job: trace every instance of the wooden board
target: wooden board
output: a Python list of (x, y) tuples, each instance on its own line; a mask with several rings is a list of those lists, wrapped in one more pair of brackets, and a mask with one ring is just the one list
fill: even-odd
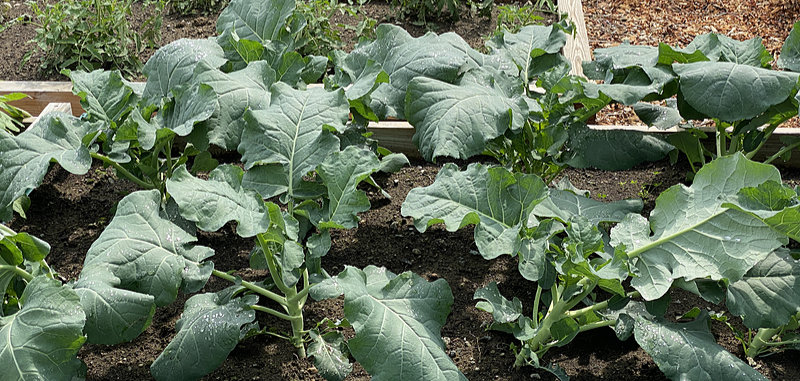
[(76, 95), (72, 94), (72, 86), (71, 82), (33, 81), (0, 81), (0, 95), (12, 93), (23, 93), (31, 97), (8, 103), (14, 106), (22, 109), (34, 116), (40, 115), (45, 108), (51, 103), (70, 103), (73, 115), (78, 116), (84, 112), (80, 104), (80, 98)]
[(570, 21), (574, 23), (575, 27), (575, 34), (572, 36), (568, 36), (565, 47), (563, 49), (563, 55), (569, 60), (572, 67), (571, 74), (579, 76), (584, 76), (582, 69), (582, 61), (591, 61), (591, 54), (582, 5), (581, 0), (558, 0), (558, 11), (563, 14), (566, 13)]
[(72, 113), (72, 108), (70, 103), (50, 103), (43, 109), (39, 116), (34, 118), (34, 119), (28, 128), (32, 127), (38, 122), (40, 118), (48, 114), (48, 113), (55, 112)]

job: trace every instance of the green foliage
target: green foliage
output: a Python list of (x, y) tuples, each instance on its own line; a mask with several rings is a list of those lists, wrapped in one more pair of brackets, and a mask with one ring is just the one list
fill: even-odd
[[(649, 219), (639, 214), (642, 204), (638, 199), (604, 204), (587, 198), (567, 183), (560, 183), (558, 189), (547, 189), (538, 177), (475, 164), (462, 171), (449, 164), (442, 169), (432, 185), (410, 191), (400, 213), (414, 218), (417, 229), (424, 232), (431, 224), (442, 223), (451, 231), (475, 224), (475, 242), (481, 255), (488, 260), (507, 254), (517, 258), (520, 275), (538, 284), (530, 315), (519, 298), (506, 299), (494, 282), (476, 291), (477, 307), (492, 314), (494, 321), (489, 328), (512, 334), (522, 345), (515, 346), (516, 366), (531, 365), (557, 374), (559, 369), (542, 365), (541, 360), (551, 348), (567, 345), (581, 332), (611, 326), (622, 341), (633, 335), (668, 378), (713, 380), (719, 374), (740, 379), (764, 380), (762, 375), (717, 344), (708, 329), (707, 315), (699, 315), (693, 323), (670, 323), (663, 317), (669, 303), (668, 290), (679, 286), (713, 303), (727, 303), (731, 312), (741, 316), (752, 334), (742, 339), (750, 356), (795, 346), (799, 307), (796, 290), (800, 263), (784, 248), (800, 228), (798, 192), (782, 184), (777, 168), (751, 161), (739, 153), (717, 159), (699, 170), (692, 186), (675, 185), (660, 195)], [(634, 291), (627, 291), (623, 284), (630, 284)]]
[[(37, 3), (30, 3), (35, 16), (36, 34), (32, 41), (43, 55), (41, 69), (49, 73), (57, 73), (64, 69), (76, 69), (90, 71), (97, 69), (117, 69), (128, 75), (136, 75), (142, 67), (137, 55), (142, 52), (147, 44), (154, 45), (160, 38), (161, 14), (166, 2), (159, 0), (145, 2), (144, 7), (151, 6), (157, 7), (153, 16), (137, 29), (133, 29), (128, 19), (131, 15), (131, 8), (134, 0), (66, 0), (41, 6)], [(26, 56), (25, 63), (29, 59), (34, 50), (30, 50)]]
[(497, 7), (498, 12), (497, 19), (497, 26), (495, 32), (507, 31), (511, 33), (518, 33), (520, 29), (526, 26), (539, 24), (545, 19), (536, 13), (543, 11), (527, 2), (525, 5), (520, 6), (513, 4), (504, 4)]
[(230, 0), (169, 0), (168, 4), (170, 12), (178, 14), (183, 16), (199, 14), (206, 15), (214, 14), (227, 5)]
[(349, 3), (341, 3), (337, 0), (305, 0), (297, 3), (297, 7), (294, 17), (305, 21), (305, 26), (298, 37), (304, 44), (299, 53), (306, 55), (315, 55), (326, 56), (332, 51), (344, 48), (344, 43), (341, 37), (341, 33), (346, 30), (352, 30), (355, 35), (362, 39), (374, 38), (374, 29), (378, 21), (368, 17), (361, 17), (356, 26), (343, 23), (332, 23), (331, 20), (337, 15), (347, 16), (354, 19), (359, 17), (361, 5), (354, 6)]
[[(688, 129), (669, 138), (670, 142), (689, 159), (694, 171), (711, 158), (742, 152), (752, 159), (761, 150), (776, 128), (798, 114), (798, 72), (772, 70), (772, 57), (762, 44), (760, 37), (741, 42), (718, 34), (706, 34), (697, 37), (685, 48), (672, 47), (662, 43), (657, 47), (624, 45), (595, 51), (596, 61), (584, 64), (584, 71), (592, 79), (604, 80), (604, 84), (592, 85), (589, 89), (591, 94), (602, 94), (624, 104), (634, 104), (634, 110), (645, 123), (662, 129), (677, 126)], [(791, 70), (797, 69), (796, 60), (800, 29), (794, 27), (784, 45), (778, 65)], [(787, 159), (800, 144), (797, 139), (785, 139), (783, 147), (764, 160), (769, 163), (780, 158)], [(709, 151), (700, 144), (700, 139), (706, 137), (710, 132), (716, 139), (716, 150)], [(696, 123), (707, 119), (714, 120), (714, 129), (710, 131), (696, 128)], [(666, 100), (666, 105), (635, 102)]]
[(390, 4), (402, 17), (414, 19), (417, 23), (426, 24), (427, 22), (445, 18), (452, 20), (458, 20), (464, 4), (458, 0), (392, 0)]
[(23, 99), (28, 97), (27, 95), (20, 93), (12, 93), (0, 96), (0, 123), (0, 131), (3, 130), (10, 133), (17, 133), (21, 132), (19, 128), (23, 126), (22, 121), (23, 119), (32, 116), (26, 111), (18, 108), (7, 103), (14, 101)]

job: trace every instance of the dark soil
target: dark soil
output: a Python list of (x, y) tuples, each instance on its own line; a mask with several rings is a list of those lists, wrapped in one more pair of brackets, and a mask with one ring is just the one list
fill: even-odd
[[(491, 316), (474, 308), (473, 292), (491, 281), (498, 281), (501, 292), (529, 303), (533, 298), (534, 284), (521, 278), (512, 259), (505, 256), (489, 262), (477, 256), (470, 227), (451, 234), (436, 226), (423, 234), (418, 233), (410, 220), (400, 216), (400, 205), (411, 188), (432, 184), (439, 167), (419, 161), (396, 174), (380, 176), (377, 181), (393, 197), (386, 199), (378, 192), (371, 192), (372, 210), (363, 214), (359, 229), (334, 233), (333, 248), (322, 263), (330, 273), (336, 273), (348, 265), (363, 267), (370, 264), (386, 267), (393, 272), (413, 271), (428, 279), (446, 279), (456, 299), (443, 333), (449, 355), (470, 380), (521, 380), (553, 378), (529, 368), (514, 369), (510, 335), (485, 330)], [(11, 228), (37, 235), (53, 245), (49, 261), (65, 280), (75, 279), (80, 272), (86, 251), (112, 218), (116, 202), (137, 188), (126, 181), (117, 179), (110, 170), (95, 166), (86, 176), (73, 176), (55, 165), (41, 186), (31, 194), (32, 204), (27, 220), (15, 219)], [(685, 15), (722, 8), (730, 14), (746, 11), (753, 18), (722, 31), (756, 33), (769, 41), (785, 39), (783, 20), (777, 36), (763, 36), (774, 29), (746, 29), (774, 22), (775, 13), (749, 11), (752, 1), (740, 0), (705, 2), (679, 2), (654, 6), (625, 0), (599, 0), (584, 3), (592, 46), (609, 46), (620, 42), (627, 34), (652, 36), (661, 41), (663, 36), (680, 35), (680, 43), (686, 40), (673, 16), (661, 18), (671, 26), (662, 30), (659, 22), (642, 22), (653, 9)], [(562, 366), (573, 379), (656, 380), (665, 378), (647, 354), (631, 339), (620, 343), (611, 330), (601, 329), (580, 334), (570, 345), (550, 352), (546, 359)], [(150, 380), (149, 366), (175, 334), (175, 325), (187, 296), (181, 295), (175, 303), (158, 310), (151, 326), (133, 342), (115, 346), (86, 345), (78, 355), (88, 366), (88, 380)], [(220, 368), (206, 378), (212, 380), (320, 380), (310, 360), (296, 358), (290, 344), (266, 335), (242, 341)], [(655, 197), (668, 187), (684, 180), (687, 169), (659, 162), (623, 172), (569, 170), (565, 173), (577, 187), (590, 190), (595, 199), (606, 201), (643, 196), (646, 214), (654, 207)], [(33, 45), (25, 45), (34, 35), (34, 25), (20, 23), (0, 32), (0, 78), (7, 80), (66, 79), (59, 76), (43, 76), (37, 69), (40, 57), (36, 53), (26, 67), (18, 67), (23, 56)], [(262, 271), (246, 270), (252, 242), (237, 237), (229, 225), (219, 232), (200, 234), (200, 243), (216, 249), (215, 268), (235, 271), (245, 279), (259, 280), (269, 275)], [(214, 35), (216, 15), (185, 17), (165, 16), (162, 32), (164, 44), (183, 37), (202, 38)], [(455, 31), (474, 47), (483, 46), (483, 37), (495, 29), (494, 18), (464, 17), (461, 22), (436, 24), (436, 32)], [(757, 360), (757, 369), (772, 380), (793, 380), (800, 372), (796, 351)], [(343, 316), (341, 300), (308, 303), (305, 325), (310, 326), (325, 317), (337, 319)], [(669, 316), (678, 316), (695, 306), (716, 309), (691, 294), (675, 291)], [(719, 343), (738, 357), (744, 354), (728, 328), (716, 323), (712, 329)], [(363, 6), (364, 13), (381, 21), (397, 21), (387, 3), (375, 2)], [(24, 1), (12, 0), (10, 17), (32, 13)], [(260, 317), (262, 325), (286, 331), (289, 326), (276, 319)], [(223, 281), (212, 279), (203, 291), (218, 291), (227, 285)], [(414, 35), (422, 35), (427, 29), (406, 22), (405, 27)], [(369, 378), (358, 365), (349, 380), (365, 380)], [(715, 19), (706, 19), (706, 24), (690, 25), (697, 32), (704, 32)], [(797, 186), (800, 173), (783, 172)], [(142, 12), (135, 11), (134, 26), (144, 19)], [(357, 37), (345, 31), (344, 39), (351, 42)], [(153, 52), (145, 51), (140, 57), (143, 63)], [(633, 37), (632, 42), (650, 43)], [(334, 22), (348, 22), (344, 17)]]
[[(379, 176), (376, 180), (392, 197), (387, 200), (379, 192), (369, 191), (372, 209), (361, 216), (360, 228), (333, 233), (333, 248), (322, 263), (329, 273), (338, 273), (347, 265), (362, 267), (369, 265), (384, 266), (396, 273), (412, 271), (429, 280), (446, 279), (453, 291), (455, 303), (442, 333), (450, 356), (470, 380), (513, 380), (551, 378), (530, 368), (513, 369), (512, 336), (485, 330), (492, 316), (476, 309), (472, 297), (474, 291), (492, 281), (498, 282), (502, 293), (526, 301), (533, 300), (533, 284), (520, 277), (514, 260), (507, 256), (488, 262), (477, 255), (470, 227), (451, 234), (436, 226), (423, 234), (416, 232), (411, 220), (400, 215), (400, 206), (411, 188), (432, 184), (439, 167), (432, 164), (417, 162), (395, 174)], [(44, 183), (31, 194), (32, 204), (27, 220), (17, 218), (10, 227), (37, 235), (53, 245), (49, 261), (65, 280), (76, 279), (87, 250), (113, 216), (115, 203), (136, 188), (126, 180), (117, 180), (112, 171), (96, 166), (85, 176), (71, 175), (56, 165), (48, 174)], [(560, 365), (575, 380), (613, 379), (618, 380), (664, 379), (663, 375), (645, 352), (631, 339), (620, 343), (609, 328), (583, 333), (568, 346), (551, 352), (546, 359)], [(88, 365), (88, 380), (150, 380), (149, 366), (175, 334), (175, 323), (180, 316), (187, 295), (181, 295), (176, 302), (157, 311), (152, 325), (133, 342), (115, 346), (85, 345), (78, 356)], [(245, 340), (231, 354), (222, 366), (206, 378), (212, 380), (320, 380), (311, 361), (297, 358), (289, 343), (269, 336), (260, 336)], [(686, 169), (661, 162), (643, 165), (634, 170), (615, 172), (570, 169), (565, 173), (577, 187), (590, 190), (594, 198), (607, 201), (646, 196), (646, 209), (652, 209), (655, 195), (685, 178)], [(259, 280), (269, 275), (262, 271), (246, 270), (252, 242), (238, 237), (229, 224), (219, 232), (200, 234), (200, 243), (216, 249), (215, 267), (223, 271), (234, 270), (246, 280)], [(758, 369), (772, 380), (791, 380), (800, 370), (800, 366), (789, 353), (758, 360)], [(305, 323), (310, 326), (326, 317), (335, 319), (343, 317), (341, 300), (308, 303)], [(676, 291), (673, 295), (674, 302), (667, 316), (678, 316), (695, 306), (712, 309), (716, 308), (688, 293)], [(715, 323), (713, 330), (720, 344), (736, 355), (743, 357), (741, 348), (727, 328)], [(276, 319), (261, 316), (261, 325), (282, 331), (289, 330), (288, 325)], [(218, 291), (228, 284), (213, 277), (203, 291)], [(368, 380), (368, 376), (359, 366), (348, 380)]]

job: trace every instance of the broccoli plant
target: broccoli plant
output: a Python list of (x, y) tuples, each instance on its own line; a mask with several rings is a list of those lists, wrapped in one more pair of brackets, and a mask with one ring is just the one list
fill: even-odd
[[(593, 79), (603, 80), (604, 84), (592, 85), (591, 92), (602, 94), (624, 104), (632, 105), (639, 118), (649, 125), (664, 129), (678, 125), (687, 129), (669, 137), (669, 141), (687, 157), (694, 171), (709, 159), (742, 151), (749, 158), (755, 158), (778, 127), (798, 113), (798, 67), (796, 60), (800, 29), (795, 26), (784, 44), (777, 66), (789, 71), (772, 70), (773, 58), (757, 37), (743, 42), (713, 33), (698, 36), (685, 48), (672, 47), (662, 43), (657, 47), (624, 45), (595, 51), (595, 61), (584, 64), (584, 72)], [(762, 157), (767, 164), (779, 158), (785, 158), (800, 145), (800, 140), (787, 138), (781, 148)], [(715, 149), (709, 151), (700, 141), (708, 135), (696, 125), (705, 120), (712, 120)], [(666, 100), (666, 105), (636, 102), (640, 100), (649, 101)]]
[(663, 319), (671, 287), (684, 288), (716, 303), (726, 302), (731, 312), (742, 317), (755, 336), (747, 344), (749, 357), (768, 349), (796, 345), (798, 302), (795, 277), (800, 265), (783, 247), (798, 237), (798, 192), (782, 185), (777, 168), (747, 160), (742, 153), (717, 159), (699, 170), (691, 187), (676, 184), (660, 195), (649, 220), (638, 213), (642, 203), (636, 199), (603, 204), (567, 189), (548, 189), (539, 177), (473, 163), (464, 172), (449, 163), (441, 170), (432, 186), (411, 190), (402, 207), (402, 214), (414, 218), (417, 229), (424, 232), (431, 224), (443, 223), (450, 232), (470, 224), (475, 225), (475, 243), (486, 260), (509, 254), (517, 258), (521, 276), (537, 284), (531, 315), (524, 314), (521, 299), (504, 297), (494, 282), (475, 292), (478, 308), (491, 313), (494, 320), (491, 328), (512, 334), (520, 343), (514, 346), (517, 366), (532, 365), (558, 373), (558, 368), (540, 363), (551, 348), (567, 345), (580, 332), (611, 326), (621, 340), (633, 335), (668, 378), (710, 379), (714, 378), (765, 379), (761, 374), (716, 344), (708, 329), (708, 314), (699, 315), (693, 323), (672, 323)]

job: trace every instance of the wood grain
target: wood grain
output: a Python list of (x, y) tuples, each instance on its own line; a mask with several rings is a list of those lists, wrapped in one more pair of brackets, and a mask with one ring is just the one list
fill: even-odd
[(591, 61), (591, 53), (581, 0), (558, 0), (558, 11), (563, 14), (566, 13), (575, 26), (575, 34), (567, 37), (566, 44), (562, 51), (564, 55), (569, 61), (572, 67), (571, 74), (579, 76), (584, 76), (582, 69), (582, 61)]

